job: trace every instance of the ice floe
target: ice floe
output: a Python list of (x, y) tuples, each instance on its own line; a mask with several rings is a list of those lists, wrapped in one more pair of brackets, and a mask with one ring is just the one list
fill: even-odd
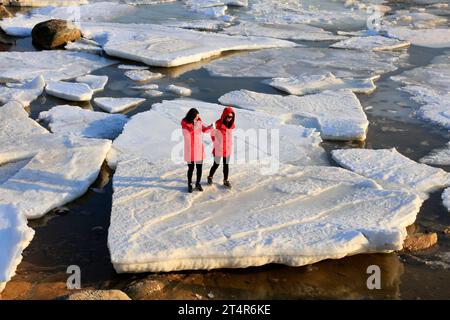
[(224, 29), (223, 32), (230, 35), (255, 36), (277, 38), (291, 40), (314, 41), (336, 41), (348, 38), (345, 36), (334, 35), (333, 33), (326, 31), (321, 28), (311, 26), (304, 24), (285, 24), (259, 23), (247, 21)]
[(164, 77), (164, 75), (160, 73), (155, 73), (148, 70), (129, 70), (124, 73), (128, 78), (129, 78), (134, 81), (142, 82), (147, 81), (159, 79), (163, 77)]
[(375, 180), (386, 188), (399, 190), (404, 189), (417, 193), (423, 199), (427, 199), (427, 193), (444, 188), (450, 184), (450, 175), (442, 169), (431, 167), (427, 165), (418, 163), (402, 155), (395, 149), (380, 149), (376, 150), (364, 149), (341, 149), (332, 151), (332, 157), (341, 166), (364, 176)]
[(164, 93), (164, 92), (157, 90), (153, 89), (149, 89), (149, 90), (144, 91), (143, 95), (149, 97), (159, 97), (165, 94)]
[(49, 81), (46, 86), (46, 93), (53, 96), (63, 99), (71, 101), (87, 101), (91, 100), (94, 93), (90, 86), (85, 83), (78, 83), (59, 81)]
[(154, 66), (169, 67), (178, 66), (202, 60), (210, 57), (219, 55), (224, 51), (247, 50), (280, 47), (293, 47), (294, 43), (282, 40), (266, 38), (230, 36), (222, 34), (210, 33), (156, 25), (147, 24), (91, 24), (83, 23), (82, 28), (84, 36), (100, 43), (107, 54), (116, 57), (137, 61)]
[(42, 94), (45, 86), (45, 82), (43, 76), (39, 76), (34, 79), (25, 82), (20, 84), (14, 83), (14, 86), (8, 86), (8, 84), (0, 87), (0, 103), (7, 103), (11, 101), (17, 101), (25, 107), (29, 106), (29, 104)]
[(4, 288), (6, 284), (15, 274), (16, 269), (22, 259), (22, 251), (28, 246), (34, 235), (34, 231), (27, 226), (27, 222), (24, 216), (20, 215), (17, 209), (13, 206), (5, 204), (0, 204), (0, 286), (0, 294)]
[(0, 82), (19, 82), (27, 80), (31, 80), (41, 75), (44, 77), (45, 81), (53, 81), (69, 79), (89, 73), (97, 69), (116, 63), (112, 60), (86, 53), (80, 52), (74, 52), (59, 50), (52, 51), (30, 52), (0, 52)]
[(117, 66), (119, 69), (128, 70), (148, 70), (149, 67), (145, 66), (129, 65), (127, 65), (121, 64)]
[(94, 98), (94, 102), (102, 109), (108, 112), (112, 113), (121, 112), (145, 102), (146, 99), (138, 98), (120, 98), (104, 97)]
[(97, 92), (102, 91), (106, 85), (108, 81), (108, 76), (88, 75), (84, 75), (86, 76), (81, 76), (76, 78), (75, 80), (80, 83), (84, 83), (88, 85), (93, 91), (94, 93)]
[(133, 86), (129, 87), (132, 89), (139, 90), (155, 90), (159, 88), (159, 85), (155, 84), (147, 84), (143, 85), (137, 86)]
[(209, 19), (203, 19), (205, 20), (182, 21), (172, 21), (164, 23), (164, 25), (171, 27), (176, 27), (186, 29), (190, 29), (202, 31), (218, 31), (230, 26), (231, 24), (230, 23), (218, 20)]
[(78, 5), (87, 4), (89, 0), (7, 0), (8, 3), (13, 6), (32, 7), (37, 7), (58, 6), (74, 6)]
[(327, 72), (331, 72), (338, 77), (370, 77), (392, 71), (396, 70), (398, 65), (402, 63), (404, 59), (408, 55), (395, 52), (356, 51), (327, 48), (285, 48), (283, 49), (277, 49), (263, 50), (256, 52), (228, 57), (213, 61), (204, 67), (210, 74), (215, 76), (236, 77), (263, 77), (265, 78), (297, 76), (304, 73), (316, 73), (322, 70)]
[(450, 210), (450, 188), (446, 188), (442, 194), (442, 198), (444, 206), (446, 207), (449, 212)]
[(166, 88), (166, 90), (175, 94), (183, 96), (187, 96), (191, 95), (192, 91), (191, 89), (179, 86), (172, 84)]
[(444, 28), (422, 29), (413, 29), (406, 27), (391, 27), (387, 28), (387, 32), (390, 37), (392, 37), (411, 42), (412, 45), (434, 48), (450, 48), (450, 28)]
[(80, 40), (73, 42), (69, 42), (65, 47), (66, 50), (73, 51), (85, 52), (87, 53), (101, 55), (103, 52), (103, 50), (99, 44), (94, 41), (86, 39), (80, 39)]
[(275, 95), (254, 92), (246, 90), (240, 90), (227, 93), (219, 98), (220, 103), (224, 105), (228, 105), (246, 109), (264, 112), (281, 118), (290, 123), (294, 123), (299, 124), (305, 127), (314, 128), (320, 131), (322, 139), (333, 140), (365, 140), (369, 122), (357, 97), (350, 90), (328, 91), (321, 93), (302, 96), (301, 97), (292, 95), (287, 96)]
[(65, 105), (61, 105), (52, 108), (48, 111), (41, 112), (39, 115), (39, 120), (48, 124), (49, 128), (53, 133), (61, 135), (69, 135), (80, 136), (88, 138), (107, 139), (113, 140), (120, 134), (128, 118), (124, 115), (118, 114), (109, 114), (82, 109), (76, 106)]
[(303, 95), (317, 93), (327, 90), (335, 90), (348, 89), (356, 93), (363, 93), (368, 94), (373, 92), (376, 88), (374, 81), (379, 77), (365, 79), (345, 78), (338, 78), (331, 73), (326, 73), (322, 74), (303, 74), (297, 77), (281, 78), (274, 78), (269, 80), (265, 80), (264, 82), (277, 89), (293, 95)]
[(450, 165), (450, 141), (446, 146), (445, 148), (441, 149), (434, 150), (429, 154), (423, 157), (419, 160), (422, 164), (423, 163), (434, 165), (443, 165), (445, 166)]
[(353, 37), (349, 39), (343, 40), (331, 45), (332, 48), (347, 49), (367, 50), (376, 51), (386, 51), (404, 49), (410, 46), (410, 42), (382, 36), (378, 35), (373, 36), (359, 37)]

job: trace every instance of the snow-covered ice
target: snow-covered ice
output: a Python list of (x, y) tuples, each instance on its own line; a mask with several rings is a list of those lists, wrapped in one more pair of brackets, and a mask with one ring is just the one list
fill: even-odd
[(101, 166), (111, 145), (111, 141), (68, 136), (61, 136), (50, 133), (30, 118), (21, 105), (13, 102), (0, 108), (0, 125), (2, 129), (0, 133), (0, 165), (25, 159), (30, 159), (16, 173), (7, 180), (0, 184), (0, 205), (14, 205), (20, 214), (32, 219), (41, 217), (51, 210), (67, 203), (84, 194), (97, 177)]
[(22, 83), (18, 84), (16, 83), (4, 86), (0, 86), (0, 103), (4, 104), (12, 101), (16, 101), (20, 103), (25, 107), (29, 106), (29, 104), (42, 94), (45, 86), (45, 82), (43, 76), (39, 76), (32, 80), (26, 81), (22, 85)]
[(429, 154), (423, 157), (419, 160), (422, 164), (423, 163), (434, 165), (446, 165), (444, 166), (450, 165), (450, 142), (448, 142), (445, 148), (441, 149), (434, 150)]
[(350, 78), (338, 78), (331, 73), (325, 73), (323, 74), (303, 74), (297, 77), (281, 78), (274, 78), (269, 80), (265, 80), (264, 82), (277, 89), (293, 95), (303, 95), (317, 93), (327, 90), (334, 90), (348, 89), (356, 93), (360, 93), (371, 94), (376, 88), (374, 82), (377, 78), (360, 79)]
[(148, 89), (150, 90), (145, 90), (143, 94), (145, 96), (153, 98), (155, 97), (159, 97), (165, 94), (163, 93), (165, 92), (163, 92), (159, 90), (153, 89)]
[(102, 91), (106, 85), (108, 81), (108, 76), (88, 75), (84, 75), (86, 76), (81, 76), (76, 78), (75, 80), (80, 83), (84, 83), (88, 85), (93, 91), (94, 93), (97, 92)]
[(378, 51), (386, 51), (404, 49), (410, 46), (410, 42), (382, 36), (378, 35), (362, 37), (353, 37), (349, 39), (343, 40), (331, 45), (332, 48), (347, 49), (365, 50)]
[(90, 86), (85, 83), (78, 83), (59, 81), (49, 81), (46, 86), (46, 93), (53, 96), (63, 99), (71, 101), (87, 101), (91, 100), (94, 93)]
[(241, 90), (228, 93), (219, 98), (220, 103), (224, 105), (236, 106), (240, 108), (259, 111), (283, 118), (286, 122), (299, 124), (306, 127), (315, 128), (320, 131), (322, 139), (331, 140), (365, 140), (369, 122), (357, 97), (350, 90), (328, 91), (320, 93), (303, 96), (297, 96), (291, 95), (287, 96), (275, 95), (254, 92), (246, 90)]
[(76, 106), (65, 105), (61, 105), (52, 108), (48, 111), (44, 111), (39, 114), (39, 120), (48, 124), (49, 128), (53, 133), (61, 135), (69, 135), (80, 136), (88, 138), (107, 139), (113, 140), (121, 133), (124, 126), (128, 119), (125, 115), (117, 114), (109, 114), (82, 109)]
[(80, 52), (73, 52), (61, 50), (54, 50), (50, 51), (30, 52), (0, 52), (0, 82), (19, 82), (27, 80), (31, 80), (41, 75), (44, 77), (45, 81), (53, 81), (69, 79), (89, 73), (97, 69), (116, 63), (112, 60), (86, 53)]
[(158, 84), (154, 84), (150, 83), (152, 84), (146, 84), (137, 86), (133, 86), (129, 87), (132, 89), (139, 90), (154, 90), (159, 89), (159, 85)]
[(127, 77), (134, 81), (141, 82), (159, 79), (163, 77), (164, 77), (164, 75), (160, 73), (150, 72), (152, 71), (141, 69), (143, 70), (129, 70), (124, 73)]
[(66, 50), (73, 51), (85, 52), (87, 53), (101, 55), (103, 52), (103, 50), (99, 44), (94, 41), (86, 39), (81, 39), (74, 42), (69, 42), (65, 47)]
[(291, 40), (314, 41), (338, 41), (348, 38), (345, 36), (336, 35), (321, 28), (311, 26), (304, 24), (285, 24), (259, 23), (246, 21), (239, 24), (224, 29), (223, 33), (231, 35), (254, 36), (275, 38)]
[(387, 32), (390, 37), (392, 37), (411, 42), (414, 45), (433, 48), (450, 48), (450, 28), (444, 28), (422, 29), (413, 29), (406, 27), (391, 27), (387, 28)]
[(265, 78), (297, 76), (304, 73), (316, 73), (320, 70), (331, 72), (338, 77), (364, 77), (368, 78), (377, 75), (396, 70), (398, 65), (403, 62), (407, 55), (394, 52), (353, 51), (328, 48), (306, 48), (299, 47), (295, 48), (290, 48), (263, 50), (256, 52), (228, 57), (213, 61), (204, 67), (212, 76), (239, 77), (263, 77)]
[(102, 109), (108, 112), (112, 113), (121, 112), (138, 105), (146, 101), (146, 99), (138, 98), (127, 98), (129, 97), (121, 98), (104, 97), (94, 98), (94, 102)]
[(250, 50), (279, 47), (293, 47), (295, 43), (282, 40), (266, 38), (231, 36), (220, 34), (203, 32), (149, 24), (102, 24), (96, 23), (92, 24), (84, 23), (82, 27), (83, 35), (100, 43), (108, 55), (141, 62), (152, 66), (171, 67), (183, 65), (219, 55), (224, 51)]
[(204, 20), (181, 21), (176, 21), (178, 20), (170, 21), (163, 24), (170, 27), (176, 27), (186, 29), (190, 29), (202, 31), (218, 31), (230, 26), (230, 23), (218, 20), (208, 19), (202, 19)]
[(0, 286), (0, 294), (7, 283), (15, 274), (16, 269), (22, 259), (22, 251), (28, 246), (34, 235), (34, 231), (27, 226), (27, 221), (18, 211), (14, 206), (0, 204)]
[(444, 206), (446, 207), (449, 212), (450, 210), (450, 188), (446, 188), (442, 194), (442, 198)]
[(74, 6), (78, 5), (87, 4), (89, 0), (7, 0), (8, 3), (13, 6), (34, 7), (59, 6)]
[(175, 94), (183, 96), (187, 96), (191, 95), (192, 92), (191, 89), (179, 86), (172, 84), (168, 86), (167, 86), (166, 90)]
[(450, 175), (442, 169), (431, 167), (427, 165), (416, 162), (400, 154), (395, 148), (391, 149), (380, 149), (376, 150), (366, 149), (348, 149), (332, 150), (332, 158), (341, 166), (364, 176), (375, 180), (386, 188), (397, 190), (405, 189), (417, 193), (423, 200), (428, 197), (427, 193), (438, 190), (450, 185)]
[(150, 68), (147, 66), (130, 65), (129, 65), (121, 64), (117, 66), (119, 69), (128, 70), (146, 70)]

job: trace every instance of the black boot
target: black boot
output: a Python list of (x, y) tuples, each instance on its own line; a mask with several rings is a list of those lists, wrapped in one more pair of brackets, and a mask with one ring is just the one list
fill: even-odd
[(224, 180), (223, 183), (223, 185), (227, 188), (231, 188), (231, 185), (229, 181), (228, 180)]
[(203, 189), (200, 183), (197, 183), (196, 185), (196, 189), (199, 191), (203, 191)]
[(193, 188), (192, 183), (189, 183), (188, 186), (188, 192), (191, 193), (193, 192)]
[(209, 176), (208, 175), (207, 180), (208, 185), (212, 185), (213, 183), (213, 177)]

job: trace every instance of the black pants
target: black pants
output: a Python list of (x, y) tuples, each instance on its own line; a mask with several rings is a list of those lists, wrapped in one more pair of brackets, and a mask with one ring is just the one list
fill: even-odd
[[(223, 172), (224, 180), (228, 180), (229, 170), (229, 163), (230, 157), (223, 157)], [(209, 177), (213, 177), (216, 171), (220, 164), (220, 161), (221, 157), (214, 157), (214, 163), (210, 170)]]
[(188, 169), (187, 176), (189, 185), (190, 184), (192, 183), (192, 180), (194, 169), (195, 166), (197, 171), (196, 174), (196, 184), (198, 184), (201, 182), (202, 172), (202, 162), (188, 162)]

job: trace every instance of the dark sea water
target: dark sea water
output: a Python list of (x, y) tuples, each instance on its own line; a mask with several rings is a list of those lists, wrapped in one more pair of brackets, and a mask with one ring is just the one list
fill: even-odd
[[(111, 288), (126, 289), (129, 284), (151, 277), (169, 283), (164, 289), (151, 297), (169, 299), (206, 297), (212, 293), (210, 297), (226, 299), (325, 299), (330, 298), (353, 299), (450, 299), (450, 237), (442, 232), (445, 227), (450, 225), (450, 214), (441, 202), (441, 192), (435, 192), (424, 202), (415, 225), (419, 231), (438, 232), (438, 245), (426, 251), (415, 253), (369, 254), (319, 262), (313, 265), (298, 268), (275, 265), (244, 269), (182, 272), (159, 274), (116, 274), (111, 264), (107, 244), (107, 234), (111, 209), (112, 189), (111, 177), (113, 173), (105, 164), (99, 178), (85, 195), (62, 208), (53, 211), (40, 219), (30, 221), (29, 225), (36, 231), (35, 237), (24, 253), (24, 258), (18, 269), (17, 274), (7, 286), (2, 297), (24, 299), (50, 299), (65, 294), (66, 270), (69, 265), (80, 265), (82, 272), (82, 283), (84, 288), (107, 289)], [(411, 113), (418, 107), (407, 94), (398, 90), (399, 84), (390, 80), (390, 76), (404, 72), (404, 67), (391, 73), (383, 75), (377, 83), (377, 90), (371, 95), (358, 95), (364, 108), (371, 106), (366, 112), (370, 122), (367, 140), (362, 143), (342, 143), (324, 142), (323, 146), (328, 151), (339, 148), (353, 147), (370, 148), (394, 148), (416, 161), (434, 149), (442, 147), (450, 140), (447, 131), (412, 117)], [(194, 90), (191, 98), (214, 102), (223, 94), (233, 90), (244, 89), (269, 93), (280, 93), (261, 83), (261, 78), (230, 78), (212, 77), (201, 67), (209, 61), (177, 68), (163, 69), (151, 69), (168, 75), (157, 82), (162, 87), (171, 83), (185, 85)], [(184, 10), (180, 3), (144, 7), (138, 16), (120, 18), (118, 22), (145, 22), (158, 23), (169, 18), (190, 19), (203, 18)], [(139, 96), (140, 92), (128, 89), (132, 81), (123, 76), (123, 71), (113, 65), (92, 73), (110, 76), (107, 88), (95, 96)], [(427, 65), (435, 57), (442, 54), (443, 50), (411, 46), (409, 50), (409, 68)], [(69, 102), (43, 95), (29, 107), (30, 116), (36, 120), (39, 113), (57, 105)], [(380, 265), (382, 273), (382, 285), (380, 290), (368, 290), (366, 284), (367, 275), (366, 270), (369, 265)], [(159, 98), (148, 98), (146, 103), (125, 113), (129, 116), (150, 109), (153, 103), (176, 98), (176, 96), (166, 95)], [(9, 50), (29, 51), (34, 49), (29, 38), (18, 40)], [(96, 106), (85, 103), (78, 106), (100, 111)], [(448, 171), (450, 167), (441, 167)]]

